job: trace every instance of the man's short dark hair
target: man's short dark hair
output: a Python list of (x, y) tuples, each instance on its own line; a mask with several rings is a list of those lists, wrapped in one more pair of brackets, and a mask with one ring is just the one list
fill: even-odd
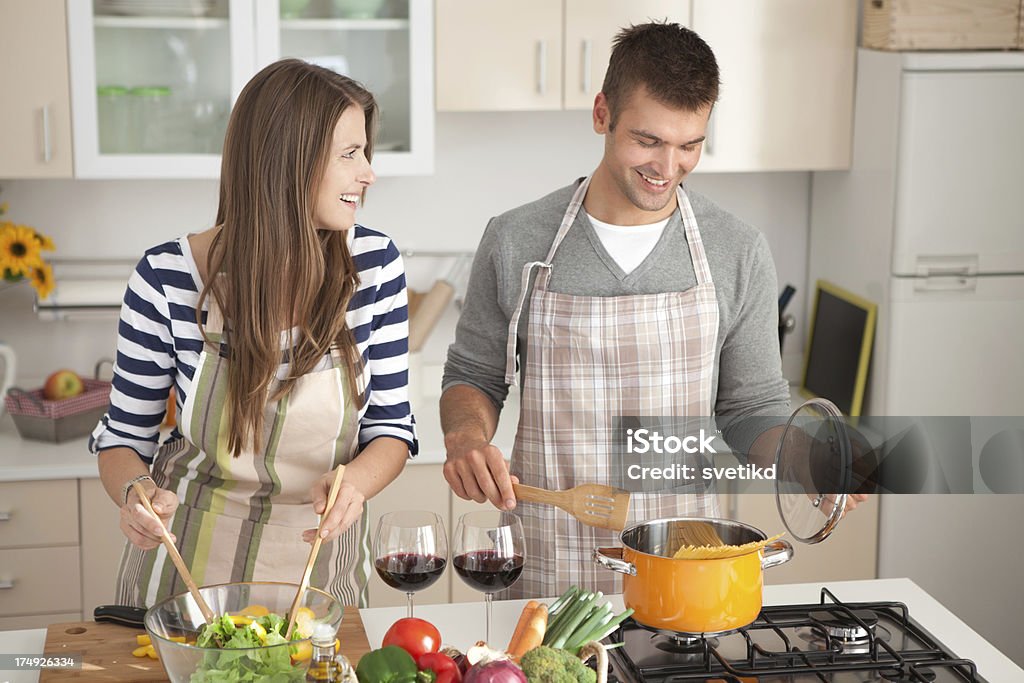
[(719, 69), (711, 47), (693, 31), (676, 23), (660, 23), (656, 22), (632, 26), (620, 31), (615, 38), (602, 89), (609, 106), (613, 129), (620, 112), (637, 88), (643, 85), (650, 95), (667, 106), (693, 111), (712, 105), (718, 99), (719, 83)]

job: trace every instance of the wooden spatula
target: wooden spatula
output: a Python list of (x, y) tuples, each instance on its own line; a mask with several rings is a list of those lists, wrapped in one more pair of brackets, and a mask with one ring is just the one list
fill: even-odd
[(161, 531), (161, 539), (173, 563), (197, 604), (207, 624), (211, 624), (215, 620), (215, 615), (203, 598), (187, 567), (170, 537), (170, 535), (159, 516), (154, 510), (145, 490), (139, 482), (134, 482), (133, 487), (147, 511), (154, 516), (160, 525)]
[(629, 510), (630, 498), (629, 492), (608, 486), (596, 484), (582, 484), (564, 491), (555, 491), (519, 484), (513, 484), (513, 489), (517, 498), (529, 502), (554, 505), (572, 515), (582, 523), (596, 527), (619, 531), (624, 530)]
[(324, 520), (336, 501), (345, 468), (343, 465), (339, 465), (330, 489), (324, 512), (321, 516), (316, 535), (299, 586), (297, 593), (294, 599), (289, 612), (289, 620), (285, 635), (286, 639), (291, 639), (291, 634), (295, 624), (298, 609), (303, 595), (308, 585), (315, 562), (322, 543), (321, 532)]

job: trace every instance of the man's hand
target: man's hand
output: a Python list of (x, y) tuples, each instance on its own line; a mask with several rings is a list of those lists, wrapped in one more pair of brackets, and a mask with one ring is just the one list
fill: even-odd
[[(159, 522), (147, 511), (134, 489), (129, 490), (126, 503), (120, 508), (120, 528), (131, 543), (143, 550), (150, 550), (162, 544), (160, 522), (167, 527), (179, 503), (176, 495), (169, 490), (156, 488), (149, 482), (147, 493), (154, 510), (160, 518)], [(176, 542), (174, 535), (170, 534), (172, 541)]]
[[(344, 533), (362, 515), (365, 498), (364, 494), (351, 483), (343, 479), (339, 487), (337, 497), (333, 506), (323, 519), (321, 526), (321, 534), (324, 542), (330, 541)], [(319, 515), (324, 515), (331, 486), (335, 478), (335, 472), (331, 471), (321, 476), (311, 489), (313, 510)], [(306, 529), (301, 536), (306, 543), (313, 543), (316, 537), (317, 529)]]
[(460, 440), (446, 438), (447, 452), (447, 460), (443, 468), (444, 476), (455, 494), (461, 498), (481, 503), (489, 500), (497, 509), (510, 510), (515, 509), (516, 501), (512, 483), (518, 483), (518, 478), (510, 475), (508, 467), (500, 450), (495, 446), (483, 440)]

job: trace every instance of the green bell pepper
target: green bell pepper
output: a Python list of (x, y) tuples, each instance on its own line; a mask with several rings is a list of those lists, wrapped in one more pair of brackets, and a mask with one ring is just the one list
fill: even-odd
[(398, 646), (390, 645), (370, 652), (361, 658), (356, 669), (356, 673), (360, 683), (427, 683), (421, 677), (416, 662), (410, 654)]

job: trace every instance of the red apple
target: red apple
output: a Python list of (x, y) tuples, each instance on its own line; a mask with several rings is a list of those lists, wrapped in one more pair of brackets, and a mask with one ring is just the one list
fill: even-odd
[(84, 385), (82, 380), (73, 370), (63, 369), (50, 374), (43, 387), (43, 395), (46, 400), (59, 400), (69, 398), (78, 395), (84, 391)]

